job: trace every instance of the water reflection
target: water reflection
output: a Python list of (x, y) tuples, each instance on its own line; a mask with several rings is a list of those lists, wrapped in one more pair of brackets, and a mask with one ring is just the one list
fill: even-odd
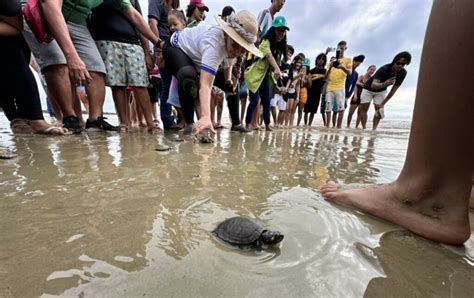
[[(345, 182), (366, 183), (391, 179), (400, 168), (405, 152), (393, 149), (406, 147), (406, 132), (373, 135), (365, 131), (307, 130), (281, 130), (273, 133), (233, 134), (226, 130), (219, 132), (216, 143), (202, 145), (185, 136), (183, 142), (174, 142), (175, 135), (151, 136), (144, 134), (87, 134), (57, 138), (22, 136), (8, 138), (7, 143), (18, 152), (19, 158), (0, 163), (0, 186), (3, 194), (0, 201), (0, 296), (38, 296), (42, 294), (131, 296), (160, 293), (164, 296), (188, 295), (209, 296), (247, 295), (258, 296), (272, 294), (280, 296), (349, 295), (362, 296), (370, 279), (375, 283), (386, 274), (397, 280), (400, 273), (388, 274), (376, 247), (381, 232), (394, 229), (356, 213), (346, 213), (322, 200), (314, 190), (329, 179)], [(261, 252), (243, 252), (223, 246), (214, 240), (210, 233), (220, 221), (236, 215), (250, 216), (286, 234), (280, 249)], [(155, 152), (156, 144), (165, 144), (172, 149), (166, 152)], [(214, 281), (213, 287), (208, 287), (210, 280)]]
[(369, 297), (415, 297), (427, 296), (450, 297), (466, 297), (471, 296), (474, 290), (474, 269), (473, 264), (474, 256), (466, 255), (465, 250), (456, 252), (449, 248), (413, 235), (404, 231), (396, 231), (384, 234), (380, 239), (380, 243), (373, 251), (385, 273), (386, 277), (378, 277), (370, 281), (364, 296)]

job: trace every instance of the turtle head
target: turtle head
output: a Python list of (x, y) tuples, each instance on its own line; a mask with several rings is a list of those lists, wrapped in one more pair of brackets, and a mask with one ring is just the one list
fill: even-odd
[(264, 244), (269, 245), (275, 245), (279, 243), (283, 240), (284, 236), (283, 234), (278, 231), (274, 231), (267, 230), (263, 231), (261, 237)]

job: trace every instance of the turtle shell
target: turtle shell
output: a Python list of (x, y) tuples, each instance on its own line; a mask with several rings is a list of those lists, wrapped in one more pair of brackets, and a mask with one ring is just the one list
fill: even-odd
[(240, 245), (250, 244), (256, 241), (260, 236), (265, 229), (262, 225), (251, 219), (244, 217), (234, 217), (224, 221), (218, 225), (214, 232), (217, 237), (227, 242), (235, 244), (242, 244)]

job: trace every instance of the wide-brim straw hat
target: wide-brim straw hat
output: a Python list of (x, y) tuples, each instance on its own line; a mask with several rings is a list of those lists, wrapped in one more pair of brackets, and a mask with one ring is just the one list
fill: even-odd
[(254, 45), (257, 39), (258, 31), (258, 24), (256, 19), (253, 14), (246, 10), (242, 10), (235, 15), (231, 15), (227, 17), (227, 21), (222, 20), (220, 17), (216, 16), (216, 20), (218, 24), (224, 31), (227, 35), (244, 48), (251, 53), (259, 58), (263, 58), (263, 55), (259, 49)]

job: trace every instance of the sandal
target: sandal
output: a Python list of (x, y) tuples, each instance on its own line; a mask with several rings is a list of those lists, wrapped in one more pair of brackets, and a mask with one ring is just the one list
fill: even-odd
[(55, 126), (50, 126), (46, 128), (38, 131), (35, 131), (36, 134), (51, 135), (59, 135), (72, 134), (67, 129)]
[(148, 128), (147, 131), (152, 134), (154, 135), (162, 133), (162, 129), (158, 126), (155, 126)]

